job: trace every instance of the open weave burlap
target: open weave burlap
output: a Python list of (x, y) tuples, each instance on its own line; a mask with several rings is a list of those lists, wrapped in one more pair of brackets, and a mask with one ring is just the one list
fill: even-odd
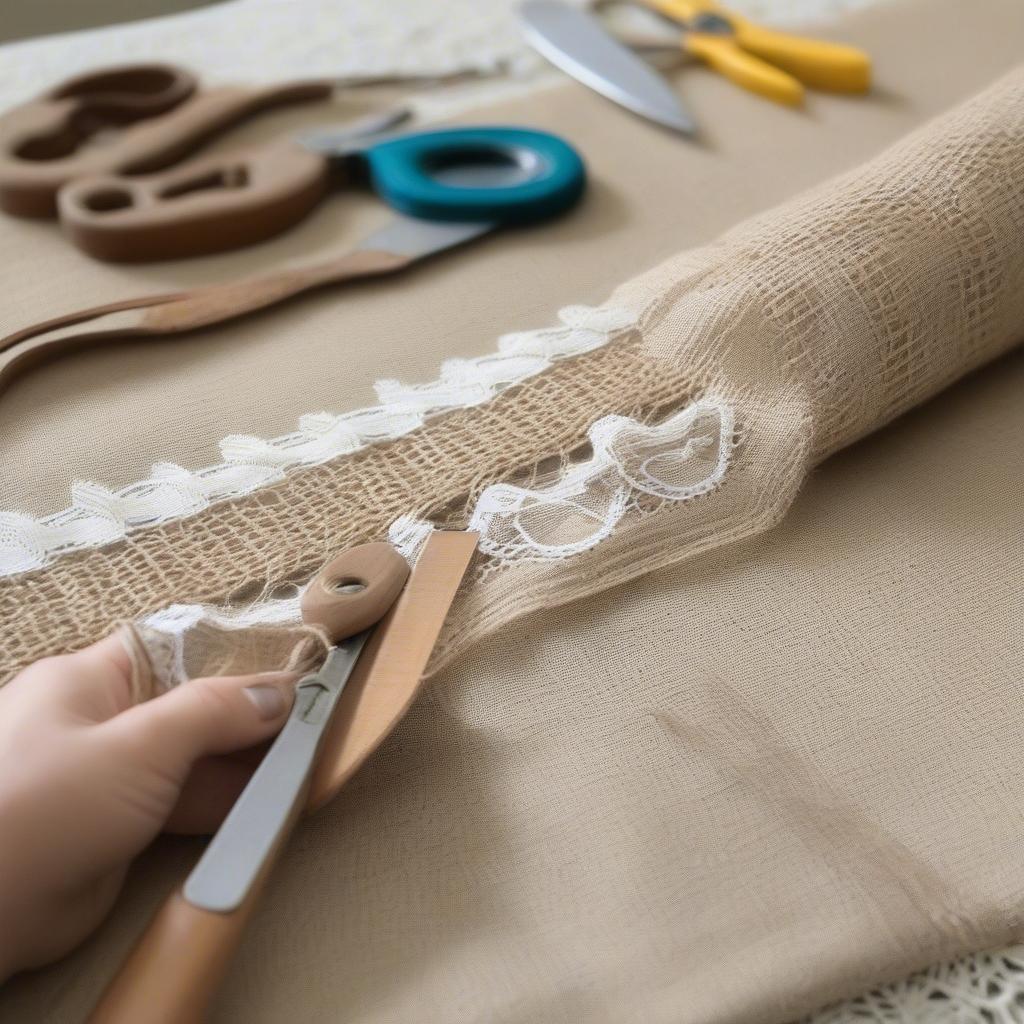
[[(435, 669), (483, 633), (532, 610), (568, 601), (764, 530), (782, 517), (810, 466), (913, 406), (1019, 341), (1024, 320), (1024, 176), (1024, 69), (1018, 69), (972, 100), (927, 125), (870, 163), (736, 228), (708, 247), (683, 253), (617, 290), (610, 302), (637, 312), (639, 330), (524, 383), (485, 406), (445, 416), (406, 438), (303, 473), (249, 501), (215, 508), (192, 522), (185, 545), (177, 526), (148, 532), (133, 543), (83, 557), (8, 589), (9, 600), (30, 592), (53, 605), (71, 596), (82, 643), (107, 628), (111, 604), (105, 581), (119, 579), (125, 617), (173, 597), (176, 573), (193, 599), (210, 602), (255, 579), (300, 579), (340, 545), (380, 535), (399, 514), (427, 515), (455, 527), (467, 525), (483, 487), (559, 457), (550, 480), (529, 479), (538, 496), (502, 525), (517, 544), (506, 549), (497, 535), (484, 538), (485, 556), (462, 593), (435, 658)], [(592, 422), (612, 412), (655, 421), (696, 395), (712, 398), (730, 411), (737, 436), (719, 439), (731, 452), (720, 484), (682, 502), (646, 490), (601, 544), (566, 559), (543, 556), (573, 540), (581, 505), (588, 503), (584, 532), (603, 514), (604, 492), (545, 502), (544, 489), (555, 486)], [(278, 628), (220, 641), (209, 628), (195, 632), (186, 660), (192, 672), (222, 671), (227, 650), (231, 671), (265, 666), (271, 639), (281, 664), (290, 663), (300, 636)], [(48, 637), (22, 614), (24, 624), (8, 640), (11, 667), (45, 653)], [(638, 434), (627, 458), (642, 466), (657, 446)], [(534, 546), (524, 559), (520, 540), (526, 535)]]
[[(575, 449), (591, 421), (610, 410), (638, 414), (680, 399), (689, 391), (687, 373), (666, 373), (633, 337), (587, 357), (568, 361), (488, 404), (443, 416), (396, 442), (367, 449), (352, 457), (296, 473), (283, 483), (237, 502), (220, 504), (186, 521), (148, 530), (127, 543), (70, 557), (48, 569), (7, 580), (0, 588), (0, 618), (9, 626), (3, 637), (3, 676), (57, 649), (82, 645), (103, 634), (115, 620), (135, 618), (175, 600), (222, 602), (236, 594), (250, 601), (262, 583), (306, 579), (331, 553), (363, 540), (383, 536), (397, 515), (438, 513), (455, 501), (465, 504), (485, 483), (502, 478), (537, 459)], [(251, 650), (267, 654), (261, 642)]]

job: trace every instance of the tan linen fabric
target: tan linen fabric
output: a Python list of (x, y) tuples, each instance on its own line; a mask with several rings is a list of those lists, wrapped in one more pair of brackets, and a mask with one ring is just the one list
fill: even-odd
[[(820, 468), (780, 526), (770, 534), (561, 610), (520, 621), (434, 680), (395, 735), (336, 802), (305, 824), (292, 843), (220, 1001), (215, 1021), (538, 1022), (785, 1021), (812, 1007), (960, 951), (1020, 938), (1021, 613), (1019, 508), (1024, 454), (1019, 444), (1024, 361), (1018, 353)], [(164, 892), (186, 872), (200, 844), (165, 839), (142, 858), (114, 915), (98, 937), (59, 966), (11, 981), (0, 993), (0, 1020), (77, 1021)]]
[[(507, 629), (440, 676), (398, 732), (343, 797), (299, 834), (222, 1000), (222, 1020), (537, 1021), (784, 1020), (813, 1005), (966, 948), (1009, 940), (1019, 925), (1016, 687), (1021, 670), (1019, 564), (1019, 360), (1010, 360), (825, 466), (777, 531)], [(78, 1020), (144, 915), (194, 852), (193, 844), (168, 842), (140, 862), (124, 901), (103, 934), (64, 964), (6, 986), (0, 1006), (13, 1019)], [(951, 76), (971, 30), (954, 8), (935, 3), (939, 32), (909, 51), (921, 11), (908, 8), (862, 30), (873, 48), (917, 59), (942, 61)], [(1017, 13), (992, 4), (1008, 21), (980, 48), (1016, 50)]]

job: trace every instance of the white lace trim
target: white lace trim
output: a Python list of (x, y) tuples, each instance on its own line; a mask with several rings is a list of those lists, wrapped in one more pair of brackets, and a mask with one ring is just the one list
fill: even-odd
[[(571, 466), (547, 487), (527, 488), (501, 482), (482, 491), (466, 529), (480, 533), (479, 550), (499, 562), (560, 559), (586, 552), (611, 535), (628, 511), (637, 508), (643, 495), (670, 501), (690, 500), (717, 488), (726, 474), (734, 444), (734, 415), (731, 407), (709, 396), (657, 425), (645, 425), (626, 417), (612, 415), (594, 422), (587, 434), (593, 454), (585, 461)], [(434, 527), (430, 522), (403, 515), (394, 521), (389, 531), (389, 542), (412, 563)]]
[(222, 462), (192, 472), (171, 462), (154, 465), (149, 478), (116, 491), (91, 483), (76, 482), (71, 489), (71, 507), (42, 519), (18, 513), (0, 513), (0, 577), (44, 566), (60, 555), (121, 540), (132, 531), (196, 514), (216, 501), (245, 495), (282, 479), (290, 469), (326, 462), (381, 441), (393, 440), (419, 427), (431, 416), (484, 403), (505, 389), (548, 369), (556, 361), (597, 349), (634, 323), (634, 314), (622, 308), (571, 306), (560, 310), (558, 327), (506, 334), (498, 339), (498, 352), (474, 359), (449, 359), (442, 364), (439, 379), (424, 385), (404, 385), (394, 380), (380, 380), (375, 386), (380, 405), (342, 414), (319, 413), (300, 417), (297, 431), (271, 439), (239, 435), (229, 436), (219, 444)]
[[(611, 415), (594, 422), (587, 434), (593, 454), (585, 461), (571, 466), (547, 487), (527, 488), (508, 483), (493, 484), (481, 493), (467, 528), (480, 534), (479, 549), (499, 562), (559, 559), (582, 553), (609, 537), (627, 513), (638, 508), (643, 497), (674, 501), (694, 499), (716, 488), (725, 477), (734, 446), (735, 421), (732, 407), (709, 395), (659, 424), (645, 425), (626, 417)], [(402, 515), (389, 529), (389, 540), (411, 563), (434, 528), (430, 522)]]
[[(627, 512), (637, 508), (643, 496), (670, 501), (690, 500), (714, 490), (724, 479), (734, 446), (735, 420), (732, 407), (709, 395), (660, 423), (648, 426), (626, 417), (611, 415), (594, 422), (587, 434), (593, 454), (586, 461), (572, 465), (547, 487), (526, 488), (507, 483), (493, 484), (481, 493), (466, 529), (480, 533), (479, 550), (499, 562), (560, 559), (583, 553), (610, 536)], [(389, 531), (389, 542), (412, 563), (434, 527), (429, 521), (403, 516), (395, 520)]]
[(480, 532), (480, 550), (498, 560), (566, 558), (594, 547), (610, 535), (641, 494), (673, 501), (688, 500), (713, 490), (724, 477), (732, 449), (734, 425), (731, 407), (707, 397), (659, 424), (648, 426), (622, 416), (607, 416), (595, 422), (587, 434), (593, 453), (587, 461), (572, 466), (551, 486), (538, 490), (507, 484), (494, 484), (482, 493), (467, 528)]
[[(571, 557), (600, 544), (643, 497), (674, 501), (694, 499), (716, 488), (725, 476), (733, 448), (734, 416), (730, 406), (710, 396), (656, 425), (645, 425), (623, 416), (609, 416), (595, 422), (588, 433), (593, 453), (586, 461), (572, 465), (547, 487), (532, 489), (501, 483), (483, 490), (470, 520), (469, 528), (480, 533), (480, 550), (499, 564), (525, 559), (536, 560)], [(174, 678), (165, 682), (179, 683), (186, 679), (187, 646), (195, 630), (210, 628), (227, 631), (301, 625), (301, 588), (292, 596), (259, 601), (243, 609), (226, 609), (195, 605), (175, 605), (146, 617), (140, 624), (147, 632), (156, 631), (160, 637), (149, 636), (148, 644), (158, 644)], [(411, 562), (434, 528), (430, 522), (402, 515), (389, 529), (389, 541)]]

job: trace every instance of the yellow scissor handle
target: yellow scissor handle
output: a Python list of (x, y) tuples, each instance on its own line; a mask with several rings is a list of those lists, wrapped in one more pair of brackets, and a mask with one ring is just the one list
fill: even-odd
[(811, 39), (762, 27), (727, 10), (714, 0), (641, 0), (649, 7), (683, 24), (703, 14), (714, 14), (727, 19), (733, 30), (733, 39), (743, 48), (790, 73), (812, 87), (829, 91), (859, 93), (869, 90), (871, 78), (871, 61), (869, 55), (856, 47)]
[(791, 73), (811, 87), (832, 92), (865, 93), (871, 85), (871, 61), (869, 55), (856, 47), (820, 41), (776, 31), (730, 16), (739, 45)]
[(741, 87), (785, 105), (798, 106), (803, 102), (804, 88), (795, 77), (744, 51), (732, 37), (707, 33), (693, 32), (685, 34), (682, 43), (685, 50), (703, 60), (716, 70)]
[(685, 22), (705, 13), (712, 13), (730, 17), (723, 8), (712, 0), (640, 0), (643, 4), (676, 21)]

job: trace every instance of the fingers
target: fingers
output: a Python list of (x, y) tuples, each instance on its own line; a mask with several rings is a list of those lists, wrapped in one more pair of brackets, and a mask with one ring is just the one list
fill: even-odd
[(181, 783), (198, 759), (250, 747), (276, 734), (287, 719), (293, 699), (297, 673), (288, 672), (232, 677), (213, 677), (193, 680), (147, 702), (130, 708), (103, 726), (145, 755), (147, 762)]
[(97, 662), (101, 665), (105, 665), (118, 674), (126, 683), (130, 681), (132, 673), (132, 663), (122, 629), (118, 629), (103, 639), (81, 650), (78, 655)]
[(131, 703), (132, 664), (120, 630), (98, 642), (74, 653), (42, 659), (27, 668), (2, 689), (4, 703), (18, 705), (22, 714), (32, 717), (82, 724), (93, 724), (107, 720), (127, 708)]

